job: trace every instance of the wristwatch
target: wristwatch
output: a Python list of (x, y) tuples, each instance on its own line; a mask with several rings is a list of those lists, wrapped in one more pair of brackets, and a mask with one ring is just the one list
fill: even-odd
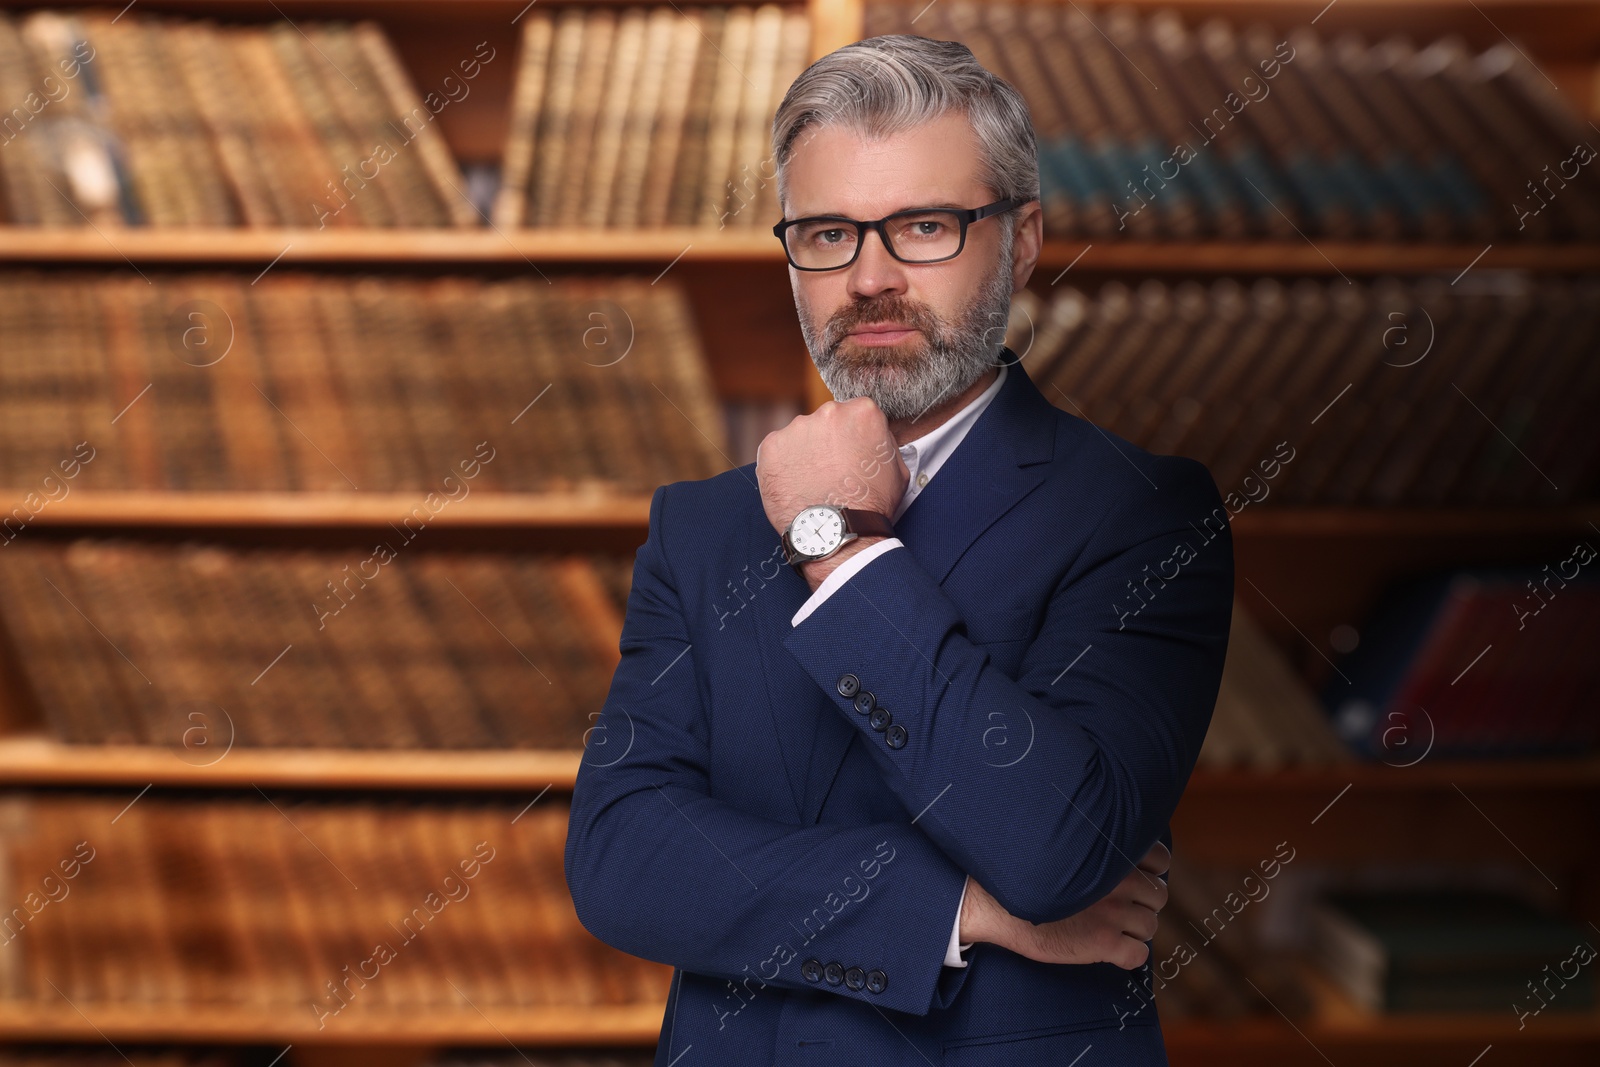
[(848, 542), (864, 535), (895, 536), (891, 519), (880, 513), (861, 509), (841, 508), (828, 504), (807, 506), (796, 515), (782, 537), (786, 562), (804, 578), (803, 563), (824, 559), (836, 553)]

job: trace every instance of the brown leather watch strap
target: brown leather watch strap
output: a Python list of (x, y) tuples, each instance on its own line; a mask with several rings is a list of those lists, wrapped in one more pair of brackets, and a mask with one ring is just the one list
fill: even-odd
[(895, 535), (892, 522), (888, 517), (878, 512), (860, 509), (842, 508), (841, 511), (848, 521), (849, 531), (862, 536), (880, 536), (891, 537)]

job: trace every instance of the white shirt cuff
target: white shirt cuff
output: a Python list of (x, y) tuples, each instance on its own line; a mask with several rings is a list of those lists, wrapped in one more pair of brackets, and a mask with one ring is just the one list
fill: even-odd
[(797, 626), (853, 575), (874, 558), (893, 548), (903, 546), (903, 542), (894, 537), (888, 537), (854, 554), (830, 573), (804, 603), (792, 618), (791, 627)]
[(960, 953), (970, 949), (973, 943), (958, 944), (961, 909), (964, 904), (966, 885), (964, 885), (963, 892), (957, 908), (955, 921), (952, 927), (951, 933), (944, 962), (945, 966), (965, 968), (969, 963), (961, 957)]

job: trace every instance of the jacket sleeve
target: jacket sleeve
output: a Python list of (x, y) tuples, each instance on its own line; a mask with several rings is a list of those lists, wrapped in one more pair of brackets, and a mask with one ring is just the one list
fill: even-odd
[[(1075, 914), (1106, 895), (1164, 833), (1198, 757), (1220, 683), (1232, 611), (1233, 557), (1227, 514), (1205, 466), (1181, 457), (1157, 457), (1151, 473), (1160, 490), (1130, 492), (1106, 505), (1106, 515), (1056, 587), (1015, 680), (992, 664), (986, 651), (970, 641), (957, 608), (908, 550), (889, 551), (873, 561), (783, 638), (784, 645), (850, 722), (863, 732), (884, 777), (927, 835), (1013, 915), (1038, 924)], [(905, 731), (896, 749), (837, 693), (837, 681), (850, 672)]]
[(950, 1006), (969, 972), (942, 965), (951, 925), (967, 876), (912, 822), (800, 826), (760, 817), (712, 797), (708, 773), (710, 724), (687, 627), (662, 544), (667, 485), (652, 496), (648, 538), (637, 554), (621, 642), (621, 658), (599, 719), (589, 732), (574, 790), (564, 857), (565, 875), (579, 919), (597, 938), (629, 954), (729, 981), (728, 1012), (765, 985), (830, 993), (917, 1015)]

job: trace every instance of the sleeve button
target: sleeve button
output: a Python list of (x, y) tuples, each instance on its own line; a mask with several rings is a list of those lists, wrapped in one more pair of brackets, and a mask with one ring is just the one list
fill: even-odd
[(866, 978), (864, 970), (858, 966), (852, 966), (845, 971), (844, 980), (847, 987), (854, 991), (860, 991), (865, 985)]
[(892, 714), (887, 708), (879, 707), (871, 712), (869, 719), (869, 724), (874, 731), (882, 732), (888, 729), (892, 721)]
[(860, 682), (857, 676), (852, 673), (846, 673), (841, 675), (836, 684), (836, 690), (843, 698), (853, 698), (860, 689)]
[(899, 724), (895, 724), (888, 727), (885, 737), (886, 744), (893, 749), (899, 749), (904, 747), (908, 739), (908, 732), (904, 726)]
[(861, 690), (856, 693), (853, 702), (854, 710), (863, 715), (870, 714), (877, 705), (875, 696), (871, 691)]
[(801, 969), (802, 976), (808, 981), (813, 982), (820, 981), (823, 976), (823, 966), (816, 958), (809, 958), (803, 962)]
[(869, 991), (876, 994), (884, 992), (887, 987), (887, 974), (880, 969), (874, 969), (866, 973), (866, 986)]
[(844, 966), (836, 960), (828, 963), (824, 969), (824, 975), (828, 984), (837, 986), (843, 982), (844, 978)]

